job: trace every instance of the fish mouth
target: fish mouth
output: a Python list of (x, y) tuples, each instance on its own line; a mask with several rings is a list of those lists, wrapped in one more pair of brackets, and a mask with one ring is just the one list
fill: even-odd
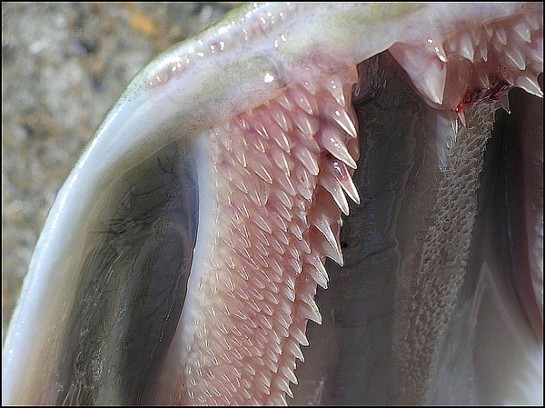
[[(449, 161), (453, 151), (474, 135), (464, 129), (479, 127), (492, 130), (490, 101), (466, 112), (465, 125), (453, 113), (444, 123), (410, 86), (405, 72), (389, 53), (383, 53), (361, 63), (352, 107), (359, 126), (359, 146), (347, 148), (359, 167), (351, 177), (361, 197), (360, 205), (350, 204), (336, 245), (342, 249), (343, 267), (328, 261), (326, 278), (317, 271), (314, 281), (330, 288), (318, 291), (315, 299), (322, 316), (307, 315), (323, 324), (308, 323), (306, 338), (291, 333), (298, 342), (287, 347), (294, 363), (300, 344), (311, 343), (301, 349), (305, 363), (298, 363), (295, 372), (298, 384), (287, 392), (292, 373), (276, 366), (276, 383), (248, 387), (251, 399), (277, 390), (277, 398), (266, 401), (282, 403), (287, 393), (293, 392), (295, 403), (414, 403), (444, 401), (440, 391), (447, 383), (451, 401), (486, 402), (508, 399), (491, 391), (497, 383), (486, 381), (491, 359), (486, 359), (486, 370), (475, 363), (475, 355), (486, 354), (488, 333), (478, 327), (489, 325), (494, 334), (504, 328), (504, 343), (521, 330), (524, 338), (534, 339), (539, 350), (539, 315), (532, 301), (525, 303), (532, 279), (513, 290), (514, 272), (500, 266), (498, 251), (508, 255), (508, 265), (533, 262), (513, 244), (512, 233), (532, 241), (515, 225), (530, 223), (520, 213), (526, 192), (514, 191), (523, 170), (515, 168), (517, 150), (534, 151), (538, 149), (500, 147), (523, 136), (511, 137), (507, 129), (520, 129), (518, 106), (536, 111), (532, 116), (542, 130), (541, 100), (518, 101), (511, 104), (513, 116), (497, 119), (495, 136), (482, 138), (474, 150), (492, 152), (485, 159), (477, 153), (466, 169), (474, 169), (472, 179), (463, 179), (465, 185), (445, 185), (448, 170), (464, 172)], [(206, 204), (200, 201), (204, 194), (194, 169), (200, 165), (185, 144), (172, 143), (128, 171), (114, 187), (109, 187), (108, 200), (116, 204), (100, 211), (86, 243), (74, 305), (65, 310), (67, 325), (56, 348), (63, 350), (54, 366), (54, 381), (44, 393), (54, 397), (40, 402), (89, 404), (102, 403), (188, 402), (189, 392), (177, 401), (177, 374), (189, 382), (187, 372), (180, 374), (170, 349), (177, 330), (190, 277), (188, 273), (195, 261), (194, 251)], [(422, 250), (442, 213), (475, 218), (466, 229), (445, 229), (461, 224), (461, 218), (447, 218), (443, 233), (452, 238), (431, 248), (430, 258)], [(506, 304), (517, 311), (505, 316), (509, 328), (494, 327), (489, 316)], [(413, 310), (423, 310), (434, 292), (440, 293), (431, 313), (433, 322), (419, 323), (424, 317)], [(420, 329), (428, 329), (425, 338), (432, 338), (432, 352), (418, 352)], [(436, 256), (434, 249), (461, 254), (447, 267), (434, 265), (431, 260), (447, 263), (448, 256)], [(457, 137), (443, 139), (443, 150), (437, 149), (436, 127)], [(330, 193), (339, 215), (345, 204), (338, 193)], [(421, 277), (422, 260), (431, 265), (435, 274)], [(446, 190), (464, 198), (439, 201)], [(484, 159), (484, 177), (489, 183), (479, 182), (479, 169)], [(211, 388), (196, 397), (215, 397)], [(519, 361), (530, 358), (521, 346)], [(434, 275), (448, 275), (444, 281), (433, 281)], [(174, 389), (165, 402), (160, 394)], [(255, 172), (263, 180), (268, 177), (257, 168)], [(455, 204), (443, 212), (439, 211), (453, 200)], [(227, 374), (230, 384), (238, 384), (236, 379)]]

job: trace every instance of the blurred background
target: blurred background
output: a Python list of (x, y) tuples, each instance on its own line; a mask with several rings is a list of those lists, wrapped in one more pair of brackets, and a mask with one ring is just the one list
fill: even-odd
[(155, 3), (62, 3), (2, 3), (2, 343), (6, 333), (32, 253), (45, 219), (58, 190), (105, 115), (135, 74), (158, 54), (216, 21), (237, 3), (179, 3), (175, 4)]

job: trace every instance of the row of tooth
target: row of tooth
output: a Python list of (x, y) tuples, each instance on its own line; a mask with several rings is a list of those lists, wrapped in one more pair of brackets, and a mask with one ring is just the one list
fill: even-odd
[[(228, 302), (240, 306), (211, 311), (241, 320), (237, 335), (251, 334), (258, 324), (279, 339), (269, 341), (264, 338), (259, 345), (244, 349), (257, 365), (264, 365), (275, 374), (272, 381), (262, 375), (249, 384), (242, 384), (241, 393), (249, 401), (252, 397), (247, 387), (257, 387), (259, 392), (270, 395), (269, 402), (285, 403), (285, 394), (293, 396), (288, 383), (298, 383), (295, 374), (295, 359), (304, 360), (300, 345), (309, 345), (305, 333), (308, 319), (320, 324), (322, 319), (314, 299), (316, 284), (326, 289), (328, 278), (323, 262), (326, 255), (342, 265), (343, 260), (339, 242), (340, 210), (348, 215), (349, 209), (345, 194), (358, 203), (359, 196), (351, 177), (358, 155), (357, 134), (349, 101), (349, 89), (343, 87), (344, 79), (331, 77), (320, 89), (312, 80), (303, 81), (299, 87), (291, 89), (263, 109), (247, 112), (212, 130), (212, 137), (219, 142), (214, 156), (219, 188), (226, 182), (228, 192), (220, 194), (217, 199), (230, 216), (217, 222), (227, 223), (230, 232), (216, 237), (229, 249), (222, 259), (211, 258), (211, 263), (219, 272), (217, 278), (235, 297)], [(267, 290), (248, 293), (237, 292), (233, 279), (242, 279)], [(233, 345), (223, 344), (223, 348), (232, 348), (222, 356), (233, 362), (244, 356)], [(248, 304), (253, 305), (253, 318), (244, 310)], [(196, 401), (205, 402), (207, 396), (193, 395)], [(269, 315), (273, 309), (278, 310), (273, 319)], [(206, 333), (197, 333), (197, 337), (206, 338)], [(260, 356), (260, 347), (269, 354)], [(219, 327), (217, 333), (222, 333), (226, 329)], [(236, 266), (245, 261), (245, 267)], [(225, 270), (233, 275), (226, 277)]]

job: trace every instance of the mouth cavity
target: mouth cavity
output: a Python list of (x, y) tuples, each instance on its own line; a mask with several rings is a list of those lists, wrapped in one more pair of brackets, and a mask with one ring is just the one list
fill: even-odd
[[(103, 220), (104, 229), (96, 231), (82, 269), (103, 271), (85, 278), (63, 344), (72, 344), (58, 365), (51, 391), (59, 403), (248, 404), (287, 404), (287, 395), (296, 403), (380, 403), (416, 404), (435, 401), (447, 382), (451, 387), (445, 394), (456, 394), (469, 403), (491, 400), (493, 392), (479, 384), (479, 368), (473, 364), (473, 348), (484, 347), (475, 324), (481, 310), (473, 303), (483, 286), (482, 264), (491, 264), (496, 252), (485, 244), (494, 233), (481, 226), (486, 200), (481, 172), (492, 134), (497, 139), (496, 109), (510, 110), (508, 92), (515, 86), (542, 98), (538, 76), (542, 70), (542, 27), (539, 16), (523, 12), (517, 16), (480, 24), (465, 24), (443, 39), (427, 39), (426, 48), (398, 42), (387, 50), (339, 73), (304, 71), (268, 101), (215, 124), (202, 135), (190, 155), (183, 141), (172, 143), (125, 175), (125, 188), (115, 193), (120, 204), (115, 216)], [(508, 197), (510, 232), (524, 239), (526, 252), (512, 245), (507, 249), (515, 263), (524, 265), (505, 278), (515, 280), (517, 289), (507, 292), (522, 319), (530, 322), (523, 335), (535, 339), (542, 331), (542, 268), (532, 260), (542, 241), (542, 205), (535, 208), (542, 171), (533, 178), (532, 171), (516, 169), (506, 176), (507, 184), (516, 186), (519, 172), (525, 186)], [(535, 150), (525, 144), (518, 160)], [(143, 174), (153, 174), (148, 184), (139, 184)], [(149, 239), (136, 238), (145, 229)], [(504, 293), (502, 288), (485, 293)], [(542, 133), (534, 138), (543, 144)]]

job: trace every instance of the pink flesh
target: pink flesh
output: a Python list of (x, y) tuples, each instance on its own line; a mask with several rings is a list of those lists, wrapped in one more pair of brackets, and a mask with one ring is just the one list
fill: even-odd
[(211, 242), (203, 243), (206, 260), (193, 269), (180, 326), (175, 336), (176, 357), (172, 364), (181, 363), (172, 395), (161, 396), (162, 402), (210, 404), (283, 404), (291, 382), (295, 382), (296, 358), (303, 359), (299, 344), (308, 345), (305, 335), (308, 319), (321, 323), (321, 317), (314, 300), (317, 284), (326, 287), (328, 278), (322, 263), (327, 255), (342, 264), (339, 237), (341, 210), (348, 211), (343, 189), (355, 200), (359, 199), (351, 178), (355, 161), (359, 158), (351, 99), (352, 84), (357, 80), (355, 70), (350, 73), (328, 77), (309, 77), (288, 88), (273, 101), (212, 128), (207, 152), (213, 165), (214, 211), (207, 218), (214, 224)]

